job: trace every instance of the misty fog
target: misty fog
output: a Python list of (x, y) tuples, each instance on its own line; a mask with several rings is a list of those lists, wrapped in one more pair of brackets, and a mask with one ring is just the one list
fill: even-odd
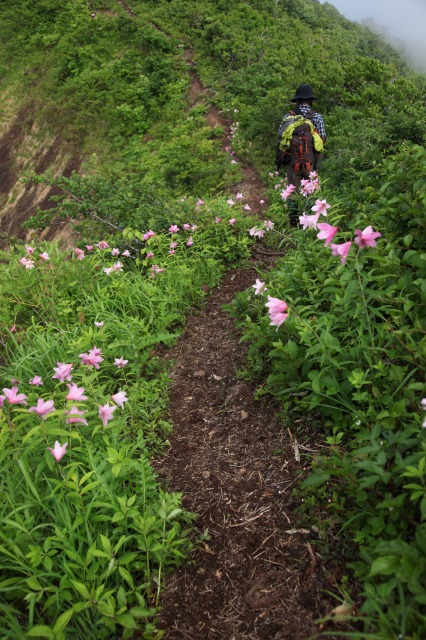
[(381, 34), (394, 48), (398, 49), (415, 69), (426, 73), (426, 0), (327, 0), (330, 4), (334, 5), (344, 16), (353, 21), (358, 21), (368, 26), (371, 30)]

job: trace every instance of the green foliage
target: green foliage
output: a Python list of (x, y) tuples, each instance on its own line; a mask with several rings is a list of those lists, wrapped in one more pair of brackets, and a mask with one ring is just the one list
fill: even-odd
[[(269, 292), (284, 296), (292, 309), (289, 320), (277, 332), (268, 325), (262, 301), (246, 292), (234, 304), (249, 344), (251, 375), (263, 383), (260, 392), (275, 395), (286, 412), (305, 412), (323, 419), (325, 445), (305, 486), (306, 504), (330, 509), (330, 526), (340, 526), (357, 554), (352, 568), (363, 584), (365, 632), (377, 630), (384, 639), (408, 634), (417, 640), (426, 633), (423, 585), (425, 577), (425, 446), (419, 409), (424, 361), (424, 262), (425, 154), (424, 76), (414, 75), (383, 39), (342, 17), (332, 5), (311, 0), (255, 0), (231, 3), (225, 0), (132, 0), (132, 16), (114, 0), (18, 0), (0, 6), (1, 89), (8, 89), (7, 102), (25, 103), (37, 130), (49, 129), (85, 154), (98, 154), (80, 175), (55, 179), (47, 175), (27, 178), (59, 189), (55, 208), (29, 223), (44, 228), (54, 216), (73, 223), (88, 243), (108, 232), (111, 244), (130, 251), (122, 272), (104, 273), (114, 262), (105, 251), (94, 251), (80, 263), (75, 253), (47, 247), (52, 261), (27, 271), (18, 263), (20, 244), (2, 258), (0, 269), (0, 333), (6, 387), (17, 377), (34, 403), (37, 399), (27, 382), (36, 372), (44, 377), (43, 397), (62, 398), (50, 375), (56, 362), (72, 362), (96, 343), (106, 356), (102, 370), (87, 375), (80, 371), (79, 383), (93, 387), (93, 400), (103, 404), (122, 384), (128, 389), (130, 402), (111, 428), (93, 427), (97, 409), (88, 414), (91, 433), (62, 427), (60, 410), (44, 422), (14, 405), (1, 413), (2, 460), (0, 629), (2, 637), (130, 637), (141, 623), (147, 638), (156, 632), (147, 620), (153, 615), (163, 574), (189, 549), (178, 497), (160, 493), (148, 462), (149, 454), (162, 448), (170, 426), (164, 418), (166, 374), (155, 358), (155, 345), (174, 343), (187, 311), (203, 297), (202, 284), (215, 285), (225, 266), (236, 264), (248, 256), (247, 221), (237, 212), (235, 228), (224, 215), (223, 193), (239, 180), (240, 171), (222, 151), (222, 128), (206, 126), (206, 97), (188, 105), (190, 71), (185, 54), (189, 51), (213, 102), (233, 123), (230, 144), (239, 157), (267, 174), (275, 157), (277, 126), (298, 83), (311, 82), (327, 127), (326, 185), (333, 200), (332, 219), (348, 234), (371, 223), (384, 234), (376, 250), (365, 249), (343, 267), (307, 232), (286, 233), (278, 190), (272, 190), (270, 212), (276, 219), (276, 246), (289, 248), (285, 260), (270, 277)], [(47, 437), (69, 438), (72, 455), (57, 464), (45, 449)], [(192, 248), (186, 244), (192, 231), (170, 236), (169, 225), (197, 224)], [(111, 364), (118, 355), (130, 360), (124, 373)], [(157, 233), (150, 240), (143, 237), (149, 227)], [(193, 209), (199, 196), (209, 205)], [(170, 255), (170, 241), (178, 241), (175, 253)], [(105, 326), (95, 330), (92, 323), (103, 320)], [(153, 260), (164, 272), (152, 272)]]
[[(203, 287), (216, 285), (226, 264), (234, 264), (248, 255), (248, 221), (235, 209), (235, 227), (227, 220), (215, 225), (214, 215), (223, 209), (223, 200), (196, 207), (194, 201), (182, 203), (180, 213), (168, 221), (179, 224), (181, 231), (172, 235), (166, 228), (146, 240), (143, 233), (129, 227), (114, 236), (121, 254), (127, 246), (130, 256), (112, 257), (110, 247), (99, 248), (63, 251), (51, 244), (26, 255), (35, 265), (27, 270), (19, 261), (21, 246), (2, 255), (0, 281), (2, 304), (0, 323), (2, 339), (2, 388), (9, 389), (17, 384), (32, 409), (40, 399), (54, 401), (54, 410), (43, 418), (1, 396), (0, 431), (2, 474), (0, 482), (0, 627), (4, 638), (43, 637), (54, 639), (132, 637), (137, 628), (146, 637), (157, 637), (154, 622), (164, 575), (186, 557), (192, 545), (188, 537), (191, 516), (181, 510), (179, 494), (166, 494), (159, 486), (148, 459), (166, 446), (171, 426), (166, 420), (168, 376), (154, 349), (175, 342), (188, 310), (205, 296)], [(87, 394), (86, 400), (66, 400), (65, 383), (51, 377), (55, 366), (60, 362), (72, 365), (72, 381)], [(116, 408), (112, 419), (103, 425), (97, 412), (119, 391), (127, 392), (128, 402)], [(99, 369), (82, 364), (79, 359), (95, 346), (102, 354)], [(58, 463), (48, 450), (56, 440), (69, 448)], [(78, 423), (69, 422), (69, 410), (85, 413)], [(147, 252), (153, 252), (161, 271), (155, 270)], [(29, 382), (37, 374), (44, 384), (37, 388)], [(119, 369), (113, 359), (124, 358), (128, 363)], [(178, 242), (174, 254), (170, 254), (170, 241)], [(49, 252), (49, 261), (40, 257), (42, 248)], [(187, 231), (182, 224), (196, 220)], [(114, 263), (117, 270), (107, 271)]]
[[(311, 507), (317, 501), (329, 512), (330, 524), (341, 526), (343, 534), (359, 551), (359, 559), (351, 562), (355, 575), (363, 581), (365, 603), (361, 610), (368, 616), (367, 631), (373, 617), (386, 638), (417, 632), (420, 638), (426, 631), (426, 613), (423, 587), (426, 576), (425, 536), (426, 532), (425, 463), (426, 433), (421, 427), (420, 400), (424, 391), (423, 375), (426, 357), (425, 322), (426, 266), (424, 258), (426, 153), (423, 147), (408, 145), (371, 171), (360, 175), (357, 188), (353, 185), (329, 212), (330, 223), (340, 225), (347, 240), (353, 240), (353, 231), (371, 225), (382, 233), (376, 249), (367, 248), (351, 252), (344, 267), (309, 231), (297, 231), (292, 238), (294, 246), (269, 277), (268, 290), (270, 295), (285, 299), (290, 309), (290, 316), (278, 332), (269, 326), (263, 300), (247, 292), (239, 298), (234, 310), (244, 330), (244, 340), (249, 340), (249, 364), (254, 376), (262, 382), (260, 393), (270, 393), (280, 401), (286, 413), (294, 411), (323, 416), (326, 446), (313, 462), (314, 470), (304, 483)], [(389, 610), (385, 621), (376, 613), (385, 607)], [(346, 214), (356, 206), (357, 214)]]
[(337, 187), (343, 177), (350, 178), (345, 168), (352, 158), (356, 159), (358, 169), (368, 166), (384, 152), (389, 153), (404, 139), (420, 144), (424, 141), (425, 124), (423, 102), (425, 79), (410, 72), (397, 53), (379, 37), (360, 25), (345, 20), (331, 5), (307, 0), (294, 0), (283, 2), (258, 2), (226, 4), (221, 2), (173, 0), (166, 3), (155, 3), (154, 20), (169, 30), (173, 19), (173, 33), (180, 33), (196, 46), (197, 67), (203, 79), (218, 90), (217, 101), (223, 109), (238, 108), (240, 127), (239, 156), (254, 161), (263, 169), (270, 168), (273, 162), (278, 124), (284, 112), (290, 108), (290, 100), (296, 86), (303, 81), (312, 84), (318, 98), (317, 109), (326, 116), (330, 161), (323, 166), (329, 178)]

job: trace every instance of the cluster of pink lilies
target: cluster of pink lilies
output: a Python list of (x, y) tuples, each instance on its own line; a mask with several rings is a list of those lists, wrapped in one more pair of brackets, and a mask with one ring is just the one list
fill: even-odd
[[(72, 371), (75, 365), (71, 363), (57, 363), (52, 379), (56, 379), (61, 383), (67, 382), (68, 392), (65, 397), (65, 401), (69, 404), (69, 408), (64, 410), (65, 424), (82, 424), (87, 426), (88, 422), (84, 417), (86, 410), (81, 410), (74, 403), (87, 401), (88, 397), (84, 395), (85, 387), (78, 387), (76, 383), (72, 381)], [(111, 396), (113, 404), (106, 403), (102, 406), (98, 405), (98, 415), (104, 427), (113, 419), (113, 415), (118, 406), (124, 409), (124, 404), (128, 399), (125, 391), (121, 390)], [(0, 408), (13, 405), (28, 405), (27, 397), (24, 393), (20, 393), (17, 383), (10, 388), (3, 388), (4, 395), (0, 395)], [(44, 420), (56, 410), (53, 399), (38, 398), (36, 405), (29, 407), (27, 412), (36, 414), (40, 418)], [(102, 351), (95, 346), (87, 353), (80, 354), (81, 364), (99, 369), (99, 363), (104, 360), (101, 355)], [(56, 460), (60, 461), (65, 454), (68, 442), (62, 445), (56, 441), (53, 448), (47, 447)], [(28, 383), (33, 386), (38, 387), (44, 385), (41, 376), (35, 375)], [(129, 361), (122, 358), (115, 358), (114, 364), (119, 368), (123, 368)]]
[[(314, 214), (312, 215), (304, 215), (300, 216), (299, 220), (304, 230), (308, 228), (312, 228), (320, 231), (317, 235), (318, 239), (325, 241), (323, 246), (329, 246), (333, 256), (340, 256), (341, 262), (344, 266), (353, 241), (337, 244), (331, 242), (339, 230), (338, 226), (333, 226), (327, 223), (319, 223), (320, 216), (327, 217), (327, 212), (331, 205), (327, 204), (326, 200), (321, 200), (317, 199), (314, 206), (310, 207)], [(288, 317), (288, 306), (286, 302), (268, 295), (268, 300), (265, 305), (268, 309), (270, 320), (270, 325), (278, 328)], [(354, 233), (354, 243), (358, 245), (359, 249), (376, 246), (376, 240), (383, 235), (380, 232), (374, 231), (372, 226), (370, 225), (363, 230), (357, 229)], [(308, 195), (316, 191), (319, 187), (317, 176), (314, 172), (309, 175), (311, 179), (302, 181), (301, 191), (304, 195)], [(257, 278), (253, 286), (256, 296), (267, 291), (266, 285)], [(285, 201), (297, 188), (293, 185), (289, 185), (281, 194)]]

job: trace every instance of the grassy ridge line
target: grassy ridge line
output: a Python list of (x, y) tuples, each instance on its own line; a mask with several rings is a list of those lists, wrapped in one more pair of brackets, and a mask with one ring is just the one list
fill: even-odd
[[(318, 109), (327, 117), (329, 159), (323, 167), (336, 189), (344, 189), (356, 180), (356, 171), (366, 167), (406, 139), (423, 144), (425, 127), (423, 101), (425, 78), (411, 73), (390, 47), (363, 27), (346, 21), (331, 6), (299, 0), (278, 5), (274, 2), (229, 4), (221, 2), (174, 0), (170, 2), (132, 2), (131, 7), (137, 17), (130, 17), (117, 2), (66, 2), (60, 7), (50, 0), (34, 8), (28, 0), (20, 0), (13, 11), (4, 5), (1, 22), (3, 57), (6, 63), (4, 81), (19, 80), (24, 91), (36, 98), (40, 118), (50, 122), (50, 126), (78, 142), (86, 153), (98, 152), (98, 171), (112, 170), (116, 178), (137, 175), (146, 188), (167, 200), (190, 192), (202, 195), (226, 190), (237, 175), (222, 154), (218, 140), (221, 133), (202, 126), (203, 105), (188, 111), (186, 100), (189, 79), (187, 66), (182, 55), (183, 43), (195, 47), (197, 68), (204, 84), (217, 90), (216, 101), (225, 110), (239, 109), (239, 131), (232, 144), (238, 156), (268, 171), (274, 159), (276, 126), (297, 83), (310, 80), (318, 96)], [(14, 40), (6, 35), (15, 31), (19, 37)]]
[[(112, 248), (86, 250), (83, 260), (79, 252), (65, 253), (53, 245), (45, 245), (26, 257), (34, 261), (34, 268), (28, 270), (18, 261), (21, 255), (17, 250), (2, 254), (1, 277), (2, 312), (1, 323), (7, 366), (2, 368), (2, 386), (10, 390), (15, 383), (27, 397), (27, 407), (4, 400), (0, 415), (2, 454), (0, 560), (0, 635), (14, 640), (26, 637), (73, 638), (129, 638), (138, 627), (146, 638), (160, 638), (152, 622), (164, 574), (181, 561), (190, 548), (186, 530), (191, 517), (180, 509), (180, 496), (160, 490), (148, 461), (152, 454), (164, 447), (170, 426), (165, 419), (168, 375), (153, 351), (157, 345), (174, 343), (186, 313), (204, 297), (203, 285), (215, 286), (227, 264), (235, 264), (248, 255), (248, 221), (234, 208), (235, 224), (229, 224), (230, 214), (220, 223), (215, 223), (215, 213), (229, 207), (220, 200), (200, 207), (191, 217), (174, 218), (180, 232), (160, 233), (150, 238), (140, 253), (130, 248), (132, 257), (111, 256)], [(54, 402), (54, 409), (43, 419), (27, 409), (37, 405), (37, 398)], [(72, 365), (72, 381), (51, 379), (58, 362)], [(99, 406), (108, 413), (115, 404), (111, 397), (125, 391), (128, 399), (114, 409), (112, 417), (102, 421)], [(67, 386), (74, 383), (85, 392), (86, 400), (66, 400)], [(100, 355), (99, 368), (84, 365), (83, 353), (90, 354), (95, 347)], [(48, 449), (57, 440), (68, 449), (58, 463)], [(126, 229), (119, 253), (142, 234)], [(43, 379), (43, 386), (32, 386), (29, 382), (36, 374)], [(106, 275), (105, 270), (121, 261), (122, 266)], [(49, 255), (49, 261), (39, 258), (43, 248)], [(187, 221), (198, 229), (182, 230)], [(151, 251), (159, 268), (152, 268)]]
[(425, 76), (411, 71), (396, 52), (380, 38), (361, 26), (345, 19), (331, 6), (309, 1), (249, 3), (234, 3), (231, 7), (223, 2), (173, 0), (172, 2), (151, 4), (157, 22), (164, 25), (174, 24), (176, 31), (195, 45), (197, 67), (204, 84), (213, 86), (217, 91), (217, 102), (223, 108), (239, 108), (240, 131), (237, 152), (240, 157), (254, 161), (258, 168), (269, 170), (274, 156), (278, 123), (289, 106), (289, 100), (299, 82), (311, 82), (318, 98), (317, 109), (325, 115), (328, 126), (328, 142), (329, 160), (323, 169), (336, 188), (355, 179), (354, 170), (371, 166), (371, 160), (391, 151), (404, 139), (420, 144), (424, 141), (425, 125), (423, 103)]
[[(156, 196), (165, 200), (190, 193), (206, 194), (227, 189), (238, 178), (238, 171), (221, 152), (220, 130), (211, 130), (204, 119), (205, 107), (201, 105), (188, 111), (187, 98), (189, 76), (181, 45), (182, 40), (174, 35), (168, 36), (150, 24), (149, 6), (136, 18), (128, 16), (117, 2), (91, 3), (90, 10), (86, 2), (66, 2), (60, 7), (49, 2), (35, 8), (25, 0), (20, 0), (15, 13), (2, 6), (0, 29), (4, 60), (11, 61), (3, 78), (5, 86), (17, 86), (16, 92), (29, 95), (36, 106), (34, 118), (68, 143), (75, 144), (86, 157), (95, 152), (97, 159), (90, 168), (90, 173), (113, 173), (113, 180), (136, 177), (142, 185)], [(7, 37), (6, 30), (14, 28), (25, 43), (18, 49), (15, 41)]]

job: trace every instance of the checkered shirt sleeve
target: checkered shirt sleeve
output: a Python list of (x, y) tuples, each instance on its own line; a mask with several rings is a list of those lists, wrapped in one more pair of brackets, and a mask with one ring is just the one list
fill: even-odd
[[(326, 138), (326, 132), (324, 123), (323, 118), (319, 113), (315, 112), (312, 117), (312, 121), (319, 134), (323, 140)], [(302, 112), (305, 116), (310, 111), (311, 107), (308, 105), (301, 104), (299, 107)]]

